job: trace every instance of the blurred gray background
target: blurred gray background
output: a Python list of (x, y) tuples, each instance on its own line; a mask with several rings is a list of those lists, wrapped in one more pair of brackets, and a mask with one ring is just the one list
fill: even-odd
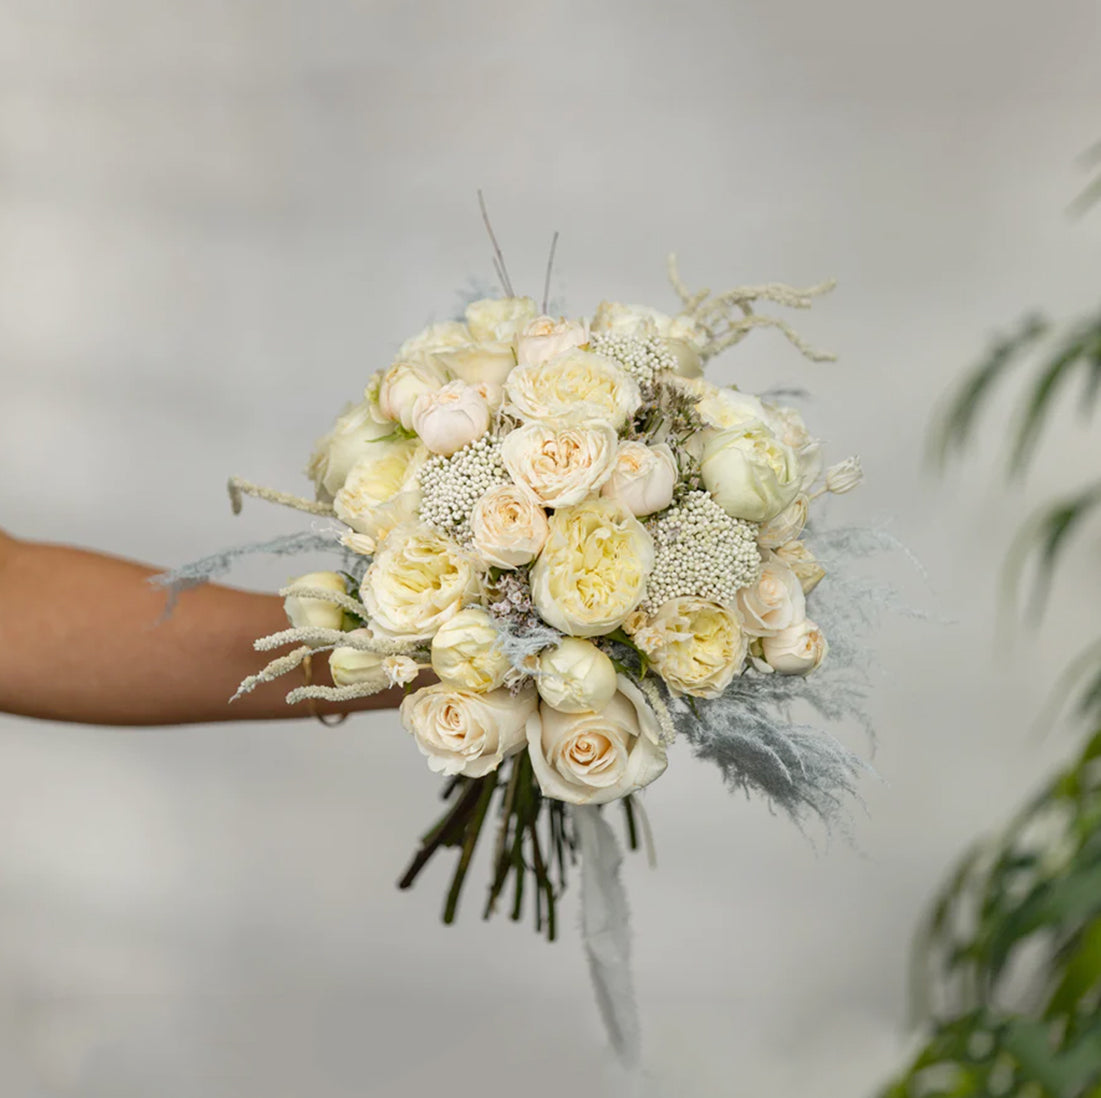
[[(538, 297), (550, 232), (562, 231), (555, 293), (579, 313), (606, 297), (673, 307), (662, 264), (673, 248), (691, 286), (838, 277), (840, 289), (797, 323), (806, 337), (841, 353), (836, 366), (807, 365), (779, 338), (763, 333), (717, 361), (715, 378), (758, 389), (789, 383), (813, 390), (806, 418), (839, 457), (863, 454), (867, 487), (830, 505), (835, 521), (887, 522), (928, 568), (927, 586), (902, 559), (873, 569), (947, 624), (890, 621), (880, 637), (877, 770), (852, 821), (856, 846), (807, 840), (764, 805), (733, 796), (683, 749), (645, 799), (657, 834), (659, 869), (628, 864), (650, 1095), (866, 1095), (906, 1051), (906, 960), (916, 917), (950, 859), (976, 831), (994, 826), (1074, 741), (1029, 731), (1060, 665), (1086, 637), (1100, 595), (1092, 545), (1077, 550), (1042, 629), (998, 626), (996, 571), (1017, 521), (1044, 492), (1074, 485), (1098, 454), (1068, 414), (1027, 485), (1003, 490), (993, 436), (940, 482), (923, 470), (923, 438), (936, 401), (993, 336), (1034, 303), (1066, 317), (1096, 301), (1101, 216), (1072, 224), (1062, 212), (1083, 181), (1073, 158), (1101, 134), (1098, 4), (1088, 0), (899, 4), (861, 0), (659, 4), (646, 0), (555, 4), (222, 0), (4, 0), (0, 5), (0, 523), (19, 536), (70, 541), (166, 565), (302, 524), (256, 503), (232, 519), (222, 489), (230, 472), (298, 491), (310, 443), (410, 332), (451, 312), (467, 280), (492, 275), (474, 192), (485, 187), (515, 282)], [(0, 1089), (16, 1098), (229, 1098), (614, 1093), (620, 1083), (606, 1052), (568, 902), (563, 942), (548, 947), (525, 925), (479, 922), (479, 879), (455, 928), (437, 925), (447, 870), (438, 864), (409, 895), (393, 885), (436, 805), (437, 783), (392, 714), (323, 729), (311, 722), (119, 732), (0, 718)], [(286, 579), (288, 566), (253, 566), (237, 580), (268, 589)]]

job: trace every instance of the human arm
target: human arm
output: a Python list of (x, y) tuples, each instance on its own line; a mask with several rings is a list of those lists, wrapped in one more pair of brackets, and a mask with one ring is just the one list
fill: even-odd
[[(78, 548), (18, 540), (0, 531), (0, 711), (49, 720), (111, 725), (161, 725), (310, 716), (307, 705), (287, 706), (284, 695), (299, 682), (278, 681), (260, 686), (231, 705), (228, 701), (243, 678), (256, 672), (270, 657), (254, 652), (253, 639), (287, 628), (281, 599), (209, 583), (182, 593), (172, 615), (165, 618), (166, 593), (148, 582), (156, 570), (134, 562)], [(316, 702), (316, 713), (396, 707), (402, 691), (391, 690), (349, 703)], [(313, 660), (313, 682), (331, 686), (325, 657)]]

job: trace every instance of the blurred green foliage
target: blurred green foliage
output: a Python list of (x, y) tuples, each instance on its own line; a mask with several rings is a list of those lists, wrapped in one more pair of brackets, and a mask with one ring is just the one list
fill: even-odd
[[(1060, 707), (1070, 698), (1076, 721), (1089, 734), (1077, 758), (1047, 783), (998, 837), (976, 843), (959, 862), (933, 904), (915, 946), (913, 983), (916, 1013), (926, 1027), (926, 1041), (903, 1075), (881, 1092), (881, 1098), (958, 1098), (977, 1096), (1029, 1098), (1101, 1098), (1101, 637), (1070, 663), (1054, 690)], [(1101, 313), (1057, 332), (1044, 318), (1030, 317), (967, 376), (933, 430), (933, 454), (942, 467), (960, 454), (974, 436), (979, 417), (992, 396), (1012, 373), (1027, 372), (1024, 397), (1008, 435), (1008, 470), (1011, 477), (1024, 473), (1034, 455), (1057, 398), (1078, 383), (1080, 411), (1088, 417), (1101, 399)], [(1100, 479), (1061, 499), (1049, 501), (1024, 524), (1008, 554), (1005, 569), (1006, 595), (1015, 601), (1026, 595), (1030, 614), (1041, 614), (1059, 563), (1069, 541), (1101, 507)], [(1075, 202), (1080, 210), (1101, 198), (1101, 176)], [(1101, 143), (1088, 156), (1101, 165)]]

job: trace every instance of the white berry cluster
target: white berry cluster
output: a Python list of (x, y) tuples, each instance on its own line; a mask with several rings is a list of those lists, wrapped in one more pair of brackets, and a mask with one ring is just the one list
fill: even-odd
[(465, 446), (449, 457), (434, 456), (426, 461), (419, 474), (422, 497), (420, 516), (422, 521), (438, 528), (464, 546), (471, 541), (469, 519), (475, 504), (490, 487), (510, 481), (501, 457), (501, 442), (488, 434)]
[(655, 544), (655, 563), (647, 584), (647, 592), (641, 608), (650, 614), (672, 598), (693, 596), (732, 606), (738, 590), (756, 582), (760, 574), (761, 560), (756, 541), (758, 528), (756, 524), (728, 516), (705, 490), (686, 493), (683, 500), (646, 524)]
[(641, 385), (651, 385), (659, 372), (676, 369), (677, 360), (669, 351), (665, 341), (657, 337), (636, 338), (612, 333), (592, 335), (590, 346), (594, 352), (614, 360)]

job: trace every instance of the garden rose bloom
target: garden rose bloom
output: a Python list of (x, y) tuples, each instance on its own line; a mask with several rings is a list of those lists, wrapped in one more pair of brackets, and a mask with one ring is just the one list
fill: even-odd
[(775, 549), (775, 555), (788, 564), (800, 582), (804, 595), (809, 594), (826, 575), (825, 570), (802, 541), (792, 541)]
[(763, 637), (774, 635), (802, 621), (805, 617), (805, 597), (801, 584), (788, 564), (774, 553), (766, 552), (758, 583), (738, 591), (738, 607), (742, 614), (744, 631), (752, 636)]
[(734, 676), (741, 673), (748, 649), (748, 638), (742, 628), (737, 614), (731, 609), (707, 600), (686, 596), (667, 601), (636, 631), (635, 640), (674, 693), (711, 698), (720, 695)]
[(336, 517), (375, 544), (392, 529), (415, 518), (421, 500), (418, 473), (428, 456), (426, 448), (416, 439), (390, 439), (375, 442), (351, 469), (344, 484), (336, 494), (333, 505)]
[(617, 435), (611, 427), (563, 428), (533, 422), (516, 429), (505, 437), (501, 450), (502, 461), (514, 481), (526, 489), (545, 507), (556, 508), (574, 504), (597, 492), (612, 473), (617, 451)]
[(412, 429), (412, 414), (415, 403), (420, 395), (440, 389), (450, 378), (446, 369), (432, 358), (422, 356), (405, 360), (399, 360), (383, 371), (378, 388), (378, 405), (381, 412), (387, 419), (400, 423), (407, 431)]
[(450, 321), (431, 324), (416, 335), (406, 340), (399, 349), (397, 357), (398, 361), (411, 359), (424, 354), (429, 354), (454, 348), (470, 343), (473, 337), (465, 324), (461, 322)]
[(808, 517), (809, 500), (805, 494), (800, 494), (782, 511), (760, 527), (758, 533), (758, 543), (762, 548), (774, 549), (787, 543), (798, 537), (805, 525)]
[(534, 300), (528, 297), (514, 298), (488, 298), (472, 302), (466, 309), (467, 325), (475, 340), (480, 342), (491, 341), (511, 340), (535, 318), (538, 312)]
[(348, 404), (328, 433), (317, 442), (307, 468), (307, 474), (314, 482), (318, 500), (330, 502), (344, 483), (350, 470), (360, 458), (367, 455), (376, 441), (393, 433), (393, 425), (379, 417), (377, 405), (365, 400), (356, 405)]
[(501, 687), (511, 666), (500, 645), (500, 635), (487, 611), (479, 607), (467, 607), (443, 624), (432, 639), (431, 650), (431, 666), (441, 680), (452, 686), (475, 692), (484, 692)]
[(640, 690), (624, 676), (617, 677), (618, 693), (598, 712), (567, 714), (545, 705), (527, 724), (527, 739), (533, 771), (544, 796), (574, 804), (602, 804), (642, 789), (662, 774), (667, 766), (666, 750), (661, 743), (658, 722)]
[(435, 353), (432, 357), (434, 361), (451, 375), (475, 387), (480, 385), (503, 386), (506, 379), (516, 364), (515, 354), (511, 341), (495, 341), (486, 343), (473, 343)]
[(519, 364), (534, 366), (588, 343), (589, 337), (585, 324), (562, 319), (557, 321), (548, 316), (540, 316), (528, 324), (517, 338), (517, 360)]
[(816, 624), (805, 617), (802, 621), (762, 640), (762, 648), (765, 660), (774, 670), (782, 674), (795, 675), (805, 675), (818, 668), (828, 652), (828, 645), (824, 636)]
[(613, 631), (641, 601), (654, 558), (653, 542), (648, 532), (623, 506), (611, 500), (595, 499), (556, 511), (549, 521), (549, 537), (531, 572), (532, 597), (537, 610), (546, 622), (566, 634), (588, 637)]
[(573, 637), (566, 637), (557, 645), (539, 656), (536, 686), (543, 701), (553, 709), (569, 713), (600, 711), (610, 702), (617, 689), (617, 673), (610, 658), (589, 641)]
[(451, 381), (437, 390), (423, 393), (414, 403), (412, 417), (412, 428), (432, 453), (449, 456), (487, 432), (490, 421), (490, 410), (486, 399), (473, 387), (462, 381)]
[(480, 694), (440, 683), (421, 688), (403, 700), (399, 711), (403, 725), (411, 733), (433, 772), (471, 777), (481, 777), (496, 769), (505, 758), (522, 750), (526, 741), (526, 725), (531, 719), (538, 721), (537, 709), (538, 695), (530, 685), (514, 696), (506, 688)]
[(605, 425), (618, 430), (640, 406), (641, 398), (637, 382), (613, 361), (591, 352), (575, 349), (541, 364), (517, 366), (508, 377), (505, 387), (509, 404), (523, 418), (563, 427)]
[(664, 509), (671, 504), (678, 473), (677, 461), (668, 445), (661, 443), (651, 446), (641, 442), (625, 441), (619, 445), (610, 477), (602, 488), (602, 494), (623, 503), (635, 516), (645, 516)]
[(379, 546), (377, 554), (365, 573), (360, 589), (360, 597), (369, 615), (374, 634), (404, 640), (428, 640), (478, 592), (478, 582), (473, 563), (459, 547), (428, 525), (401, 526), (390, 532)]
[(702, 482), (725, 512), (733, 517), (755, 522), (766, 522), (782, 511), (799, 493), (801, 486), (799, 465), (794, 453), (763, 426), (722, 432), (709, 439), (704, 447), (701, 462)]
[(471, 513), (470, 524), (475, 550), (480, 557), (489, 563), (505, 569), (513, 569), (531, 562), (542, 549), (548, 534), (548, 525), (546, 513), (527, 491), (514, 483), (490, 488), (476, 503)]
[[(290, 593), (284, 599), (284, 610), (292, 628), (319, 628), (339, 630), (342, 625), (344, 611), (338, 604), (321, 599), (301, 596)], [(335, 572), (321, 571), (302, 575), (292, 580), (287, 586), (291, 588), (318, 588), (332, 591), (342, 595), (346, 592), (344, 577)]]

